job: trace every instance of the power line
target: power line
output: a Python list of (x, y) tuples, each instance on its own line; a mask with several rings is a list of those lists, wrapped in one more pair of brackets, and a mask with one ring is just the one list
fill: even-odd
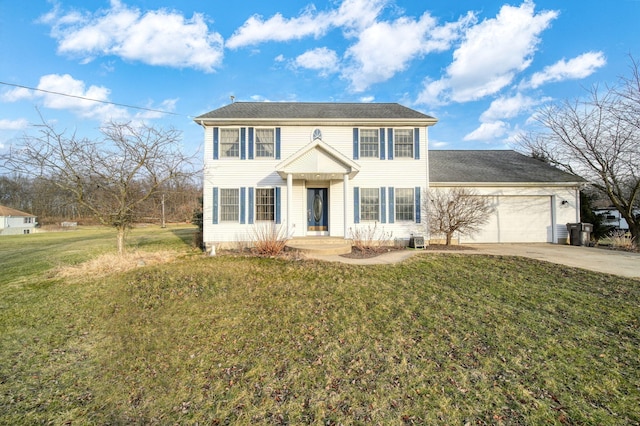
[(0, 81), (0, 84), (4, 85), (9, 86), (31, 90), (55, 95), (68, 97), (83, 100), (118, 106), (134, 109), (142, 110), (146, 111), (172, 115), (176, 116), (191, 117), (186, 115), (167, 111), (136, 106), (125, 104), (102, 100), (90, 98), (53, 91), (37, 88), (16, 84), (4, 82)]

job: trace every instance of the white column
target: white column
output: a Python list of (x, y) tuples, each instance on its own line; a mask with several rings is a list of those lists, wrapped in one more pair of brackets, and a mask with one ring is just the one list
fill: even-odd
[(344, 234), (344, 238), (347, 239), (348, 237), (348, 223), (347, 219), (348, 215), (348, 204), (349, 206), (348, 200), (349, 180), (349, 176), (345, 173), (343, 176), (343, 214)]
[(557, 222), (557, 196), (552, 194), (551, 199), (551, 243), (558, 243), (556, 234)]
[(287, 208), (286, 206), (287, 212), (287, 237), (292, 237), (293, 230), (292, 229), (292, 209), (293, 177), (290, 172), (287, 176)]

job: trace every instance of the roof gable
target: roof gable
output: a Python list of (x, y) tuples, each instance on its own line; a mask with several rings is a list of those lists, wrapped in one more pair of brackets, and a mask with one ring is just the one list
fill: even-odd
[(581, 183), (586, 181), (582, 178), (565, 172), (542, 161), (524, 155), (512, 150), (429, 150), (429, 179), (431, 183), (573, 183)]
[(316, 140), (294, 154), (277, 165), (276, 170), (284, 179), (287, 174), (292, 174), (299, 178), (305, 178), (309, 180), (324, 180), (335, 179), (343, 175), (347, 174), (351, 177), (355, 176), (359, 171), (359, 167), (356, 163), (333, 148), (321, 140)]

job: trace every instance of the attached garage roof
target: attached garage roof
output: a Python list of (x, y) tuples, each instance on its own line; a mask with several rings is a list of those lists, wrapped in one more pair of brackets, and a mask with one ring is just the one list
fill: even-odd
[(431, 183), (557, 183), (581, 183), (586, 181), (582, 178), (565, 172), (539, 160), (524, 155), (512, 150), (429, 150), (429, 178)]
[(373, 120), (415, 120), (433, 123), (437, 122), (435, 118), (396, 103), (321, 103), (299, 102), (235, 102), (197, 117), (195, 121), (208, 120), (249, 119), (255, 120), (270, 119), (280, 119), (284, 120), (291, 119), (336, 120), (352, 119)]

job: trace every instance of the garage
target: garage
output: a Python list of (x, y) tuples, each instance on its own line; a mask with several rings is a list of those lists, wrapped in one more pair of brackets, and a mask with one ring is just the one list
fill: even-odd
[(509, 150), (466, 151), (450, 150), (429, 150), (429, 189), (446, 191), (453, 188), (466, 188), (478, 195), (488, 197), (494, 209), (489, 221), (480, 232), (470, 236), (458, 235), (460, 243), (566, 243), (567, 235), (566, 224), (580, 221), (579, 189), (585, 184), (584, 179), (564, 172), (540, 160)]
[(503, 243), (552, 242), (552, 197), (548, 196), (497, 196), (492, 198), (495, 210), (490, 219), (482, 231), (472, 237), (463, 237), (461, 242)]

